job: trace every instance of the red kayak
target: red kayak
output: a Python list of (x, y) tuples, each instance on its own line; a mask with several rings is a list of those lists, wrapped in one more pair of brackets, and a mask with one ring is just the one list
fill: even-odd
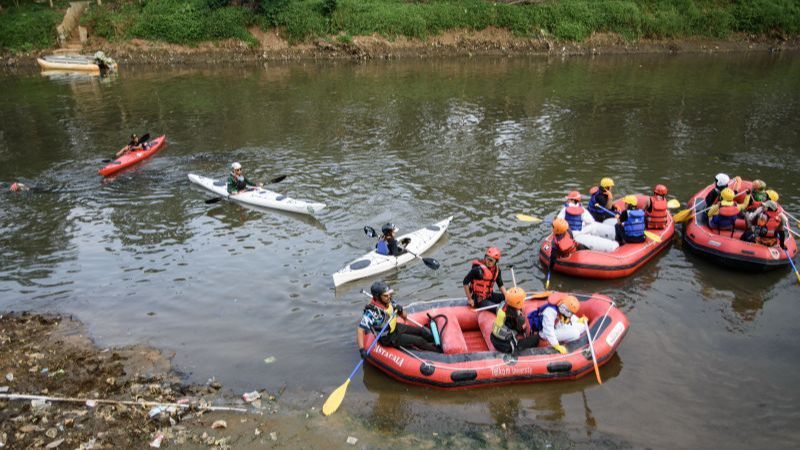
[[(576, 379), (594, 371), (586, 333), (574, 342), (564, 343), (568, 353), (561, 355), (542, 340), (539, 347), (528, 349), (513, 355), (496, 351), (491, 343), (490, 336), (495, 318), (495, 310), (477, 311), (467, 306), (466, 299), (442, 299), (408, 305), (404, 308), (409, 318), (425, 326), (430, 326), (431, 316), (435, 320), (441, 333), (443, 353), (383, 346), (379, 342), (367, 357), (368, 362), (388, 375), (402, 382), (444, 389), (462, 389), (507, 384)], [(581, 301), (580, 315), (589, 317), (589, 327), (598, 364), (603, 365), (610, 361), (629, 329), (628, 319), (607, 296), (596, 294), (573, 294)], [(526, 316), (544, 303), (546, 299), (535, 300), (528, 297), (523, 307)], [(364, 343), (366, 349), (375, 340), (375, 334), (366, 334)], [(563, 295), (551, 291), (549, 295)]]
[[(709, 228), (706, 212), (699, 212), (706, 208), (704, 201), (705, 197), (714, 186), (713, 184), (704, 188), (690, 199), (688, 205), (696, 211), (684, 227), (683, 238), (689, 249), (699, 255), (712, 260), (721, 265), (738, 269), (758, 272), (791, 266), (786, 254), (778, 245), (771, 247), (759, 244), (742, 241), (741, 236), (745, 228), (745, 222), (742, 218), (737, 220), (733, 233), (724, 230), (721, 234), (718, 230)], [(751, 188), (751, 181), (737, 179), (731, 181), (730, 187), (741, 193), (734, 199), (739, 202), (744, 200), (744, 191)], [(785, 241), (788, 253), (793, 259), (797, 254), (798, 250), (796, 241), (793, 235), (788, 232)]]
[[(590, 250), (578, 250), (567, 258), (558, 258), (553, 271), (583, 278), (608, 279), (619, 278), (629, 276), (670, 245), (675, 230), (674, 223), (670, 215), (667, 215), (667, 226), (662, 229), (646, 229), (651, 233), (659, 237), (662, 242), (657, 242), (649, 237), (642, 243), (627, 243), (611, 252), (605, 252)], [(546, 271), (548, 267), (551, 249), (552, 234), (551, 234), (541, 242), (539, 250), (539, 259)], [(638, 207), (643, 208), (648, 197), (643, 195), (637, 195)], [(614, 203), (620, 212), (625, 209), (624, 201), (620, 199)]]
[(99, 174), (106, 177), (135, 164), (145, 159), (150, 157), (166, 146), (166, 136), (164, 135), (145, 142), (145, 149), (130, 152), (120, 157), (98, 171)]

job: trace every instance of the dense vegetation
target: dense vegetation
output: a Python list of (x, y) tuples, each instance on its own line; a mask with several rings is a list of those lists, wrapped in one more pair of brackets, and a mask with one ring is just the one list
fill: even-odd
[[(550, 0), (529, 3), (477, 0), (118, 0), (104, 0), (102, 6), (92, 5), (82, 19), (93, 35), (115, 41), (138, 38), (192, 45), (201, 42), (232, 38), (255, 44), (255, 40), (246, 28), (254, 24), (264, 29), (277, 26), (292, 43), (315, 37), (338, 35), (340, 40), (357, 35), (381, 34), (389, 38), (400, 36), (423, 38), (451, 29), (479, 30), (492, 26), (507, 29), (520, 36), (545, 37), (561, 40), (583, 40), (595, 32), (614, 32), (628, 39), (647, 38), (679, 38), (691, 36), (725, 37), (733, 33), (800, 35), (800, 2), (793, 0)], [(34, 4), (29, 0), (0, 0), (0, 47), (19, 51), (51, 46), (54, 41), (54, 12), (44, 4)]]

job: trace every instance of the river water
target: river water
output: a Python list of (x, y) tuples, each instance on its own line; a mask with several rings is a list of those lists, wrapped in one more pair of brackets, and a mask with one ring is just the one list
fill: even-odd
[[(528, 290), (542, 289), (544, 275), (533, 255), (550, 227), (516, 221), (516, 212), (550, 219), (568, 190), (586, 191), (603, 176), (613, 176), (618, 193), (644, 192), (661, 182), (683, 202), (720, 172), (767, 180), (789, 212), (800, 212), (800, 57), (787, 54), (649, 56), (554, 59), (488, 58), (372, 63), (302, 63), (241, 67), (187, 68), (124, 67), (118, 77), (102, 80), (19, 72), (0, 74), (0, 181), (21, 180), (40, 189), (27, 195), (0, 193), (0, 309), (67, 312), (84, 321), (100, 346), (146, 343), (166, 350), (189, 381), (204, 382), (213, 375), (237, 394), (254, 388), (285, 389), (302, 405), (315, 405), (344, 379), (358, 360), (353, 333), (365, 299), (359, 292), (377, 277), (334, 289), (331, 274), (375, 245), (361, 229), (392, 221), (406, 232), (451, 215), (455, 218), (443, 240), (428, 254), (443, 263), (437, 272), (417, 262), (385, 276), (401, 303), (462, 295), (461, 281), (473, 259), (489, 244), (503, 248), (503, 266), (514, 265), (518, 283)], [(629, 317), (632, 327), (614, 360), (600, 371), (606, 382), (598, 386), (591, 375), (580, 380), (449, 393), (401, 385), (369, 367), (355, 378), (341, 410), (382, 433), (468, 432), (474, 424), (539, 429), (576, 446), (682, 448), (717, 446), (722, 448), (789, 447), (800, 441), (800, 345), (796, 337), (800, 286), (788, 269), (760, 275), (726, 271), (685, 252), (678, 238), (672, 247), (629, 278), (605, 282), (553, 276), (555, 289), (608, 294)], [(211, 196), (188, 184), (187, 173), (223, 177), (231, 161), (241, 161), (249, 177), (260, 180), (289, 175), (271, 188), (291, 196), (325, 202), (330, 206), (316, 218), (203, 201)], [(169, 146), (147, 162), (104, 182), (95, 172), (133, 133), (167, 134)]]

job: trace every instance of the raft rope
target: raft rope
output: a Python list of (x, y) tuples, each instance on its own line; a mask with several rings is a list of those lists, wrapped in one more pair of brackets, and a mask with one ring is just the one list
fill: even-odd
[[(432, 367), (445, 370), (462, 370), (464, 367), (457, 367), (425, 360), (420, 357), (410, 350), (402, 346), (398, 346), (401, 350), (413, 358)], [(542, 357), (538, 357), (534, 360), (517, 359), (517, 364), (534, 364), (539, 363), (543, 360), (548, 362), (567, 358), (571, 355), (552, 354), (554, 355), (546, 355)], [(592, 339), (593, 341), (599, 333), (611, 309), (615, 307), (615, 303), (613, 301), (601, 298), (597, 299), (609, 302), (609, 307), (601, 319), (597, 332)], [(502, 362), (489, 366), (482, 367), (479, 369), (489, 369), (506, 366), (506, 362)], [(452, 299), (442, 299), (423, 302), (416, 302), (423, 304), (434, 302), (448, 301)]]

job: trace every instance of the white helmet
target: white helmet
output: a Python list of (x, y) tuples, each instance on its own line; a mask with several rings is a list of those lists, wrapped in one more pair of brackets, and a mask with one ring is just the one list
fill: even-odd
[(242, 168), (241, 164), (238, 162), (233, 162), (231, 165), (231, 170), (237, 170)]
[(715, 176), (717, 186), (727, 186), (730, 180), (730, 179), (728, 175), (723, 173), (720, 173)]

